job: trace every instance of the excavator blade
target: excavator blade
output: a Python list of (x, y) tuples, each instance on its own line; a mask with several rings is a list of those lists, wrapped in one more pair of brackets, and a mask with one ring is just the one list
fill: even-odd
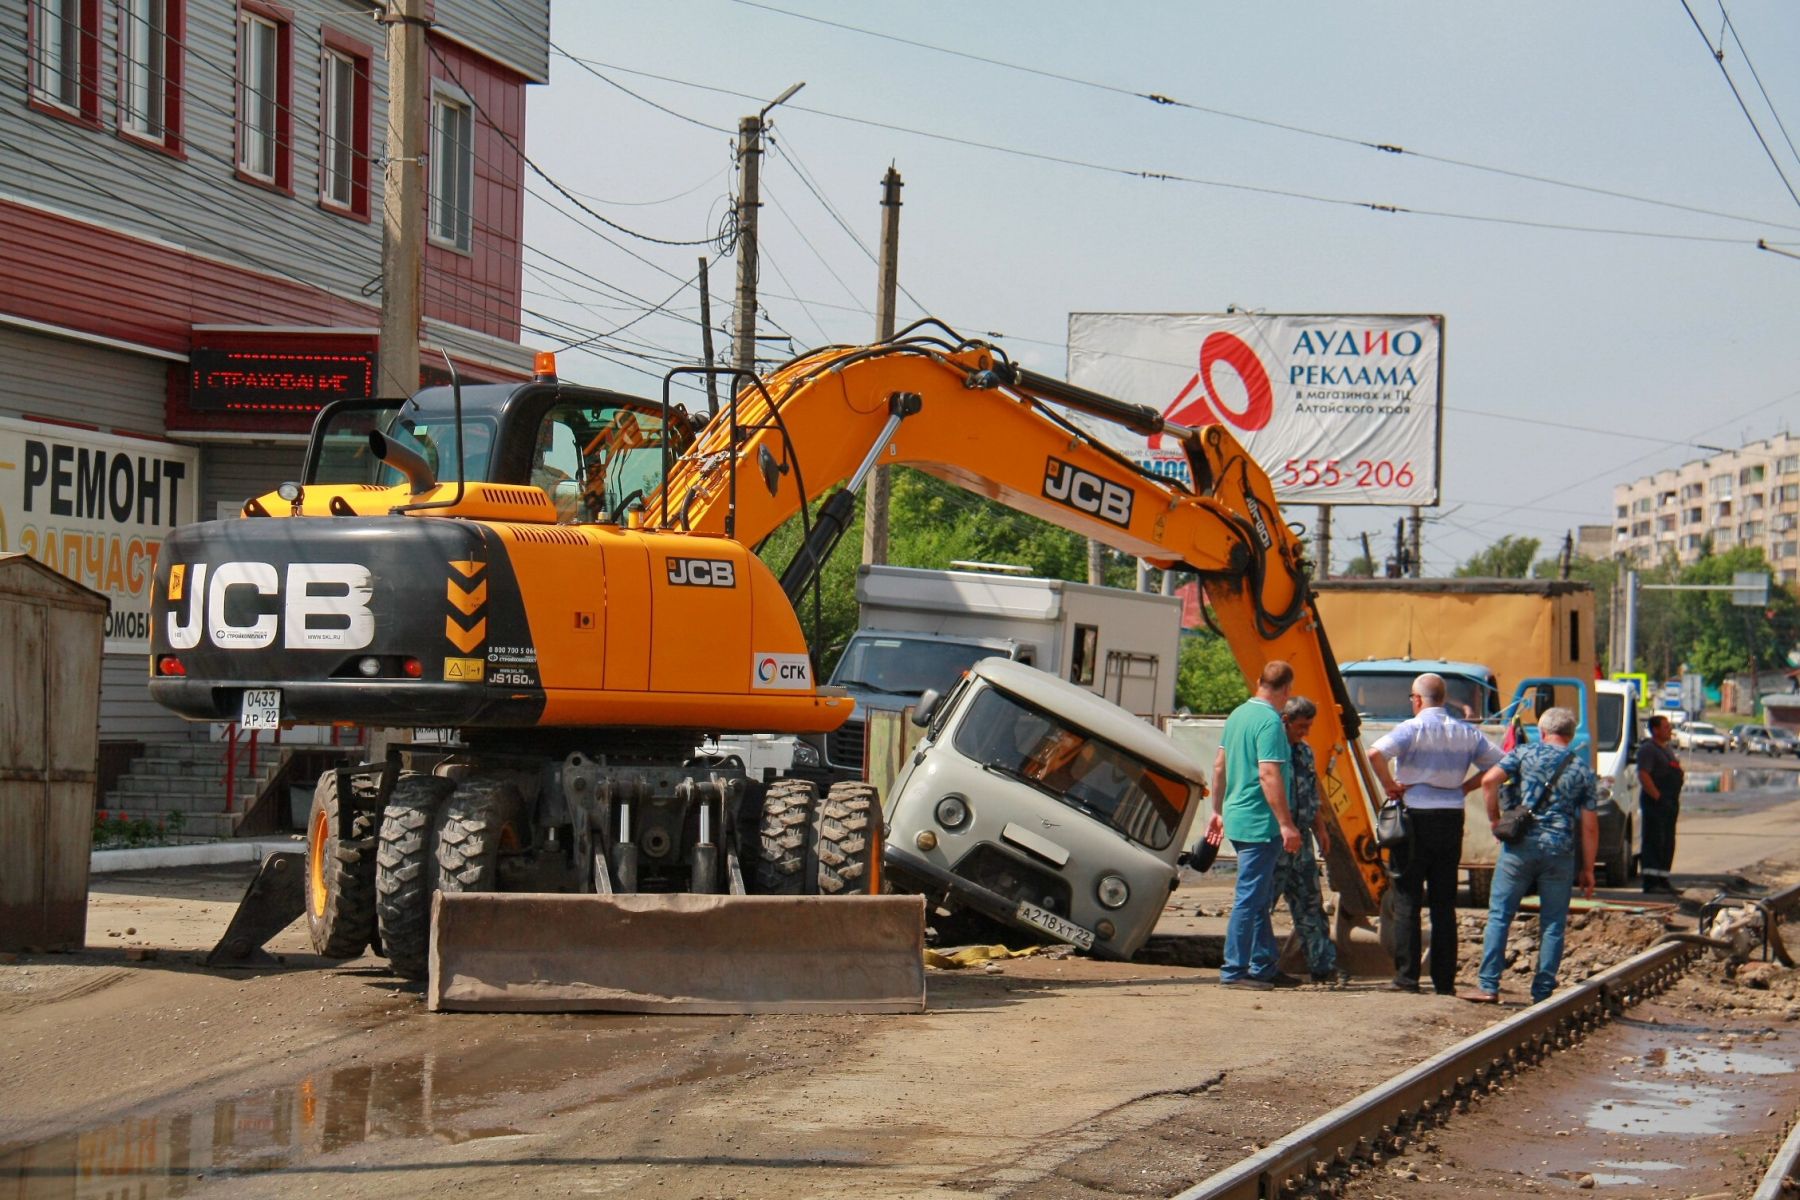
[(431, 1011), (519, 1012), (896, 1013), (924, 1011), (924, 900), (917, 896), (805, 897), (635, 894), (591, 895), (438, 892), (434, 895), (427, 998)]

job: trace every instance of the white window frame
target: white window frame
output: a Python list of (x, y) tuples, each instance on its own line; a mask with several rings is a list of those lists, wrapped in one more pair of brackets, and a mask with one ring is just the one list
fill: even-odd
[[(440, 84), (433, 92), (431, 109), (429, 239), (433, 244), (464, 254), (472, 253), (474, 181), (474, 107), (470, 98), (458, 88)], [(454, 125), (445, 119), (451, 114), (457, 114)], [(467, 140), (457, 139), (461, 131)]]
[(84, 29), (85, 0), (31, 0), (34, 11), (34, 30), (31, 71), (32, 97), (40, 102), (78, 116), (84, 115), (82, 100), (86, 61), (83, 54), (83, 41), (96, 31)]
[[(280, 175), (280, 78), (282, 69), (280, 47), (281, 28), (278, 23), (257, 13), (242, 11), (239, 25), (239, 61), (238, 168), (248, 176), (275, 185)], [(267, 57), (254, 53), (259, 36), (267, 39)], [(266, 127), (252, 118), (266, 118)], [(266, 70), (267, 78), (259, 78)]]
[(357, 178), (355, 121), (357, 117), (358, 75), (362, 60), (346, 52), (327, 47), (321, 55), (321, 90), (320, 192), (322, 203), (347, 211), (354, 211)]
[(119, 19), (121, 23), (120, 86), (120, 127), (132, 134), (156, 142), (166, 141), (169, 132), (167, 106), (168, 85), (169, 15), (170, 0), (119, 0)]

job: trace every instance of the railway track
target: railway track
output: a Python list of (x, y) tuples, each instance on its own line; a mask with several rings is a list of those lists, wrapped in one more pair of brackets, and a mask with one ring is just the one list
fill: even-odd
[[(1350, 1179), (1379, 1165), (1535, 1065), (1582, 1042), (1592, 1032), (1639, 1003), (1667, 990), (1706, 949), (1704, 939), (1690, 937), (1666, 941), (1483, 1031), (1388, 1080), (1179, 1194), (1177, 1200), (1276, 1200), (1341, 1196)], [(1800, 1195), (1800, 1125), (1798, 1121), (1764, 1174), (1754, 1200), (1792, 1200)], [(1800, 884), (1751, 904), (1764, 913), (1765, 928), (1776, 929), (1781, 918), (1800, 912)]]

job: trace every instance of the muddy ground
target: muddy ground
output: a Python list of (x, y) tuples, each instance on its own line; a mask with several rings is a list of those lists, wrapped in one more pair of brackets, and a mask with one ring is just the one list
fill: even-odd
[[(1248, 994), (1219, 988), (1214, 963), (1231, 880), (1205, 876), (1178, 891), (1147, 962), (1121, 964), (1047, 955), (930, 976), (930, 1012), (908, 1017), (502, 1017), (425, 1014), (416, 989), (389, 976), (375, 958), (333, 965), (308, 955), (298, 925), (275, 940), (288, 966), (254, 975), (201, 971), (195, 960), (224, 927), (247, 872), (217, 869), (96, 878), (87, 952), (0, 962), (0, 1197), (332, 1194), (389, 1197), (493, 1190), (548, 1196), (976, 1196), (1065, 1197), (1169, 1195), (1506, 1013), (1445, 998), (1384, 993), (1375, 978), (1345, 987)], [(1571, 935), (1570, 978), (1660, 937), (1668, 909), (1587, 917)], [(1796, 845), (1781, 867), (1800, 861), (1800, 802), (1769, 811)], [(1478, 937), (1479, 914), (1467, 913), (1465, 940)]]

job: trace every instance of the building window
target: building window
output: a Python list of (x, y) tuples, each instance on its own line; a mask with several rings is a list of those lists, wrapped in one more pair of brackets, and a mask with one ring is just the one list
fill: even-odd
[(432, 241), (465, 253), (470, 251), (472, 241), (473, 151), (473, 110), (466, 98), (450, 92), (441, 92), (433, 98), (432, 119), (430, 229)]
[(1800, 455), (1783, 456), (1777, 463), (1777, 472), (1782, 475), (1800, 473)]
[(281, 9), (244, 0), (239, 22), (238, 79), (238, 168), (248, 178), (284, 189), (291, 187), (291, 23)]
[(119, 127), (128, 134), (172, 148), (177, 144), (180, 120), (181, 14), (180, 0), (121, 0), (119, 8), (120, 30), (119, 81)]
[(1712, 477), (1709, 481), (1708, 488), (1709, 494), (1716, 496), (1730, 496), (1732, 488), (1732, 476), (1728, 474), (1722, 474)]
[(356, 47), (326, 31), (327, 44), (321, 60), (321, 159), (320, 191), (322, 204), (364, 218), (370, 213), (370, 51), (365, 47)]
[(1743, 468), (1738, 475), (1738, 481), (1740, 485), (1762, 482), (1765, 477), (1765, 467), (1760, 465)]
[(31, 93), (34, 100), (87, 120), (98, 120), (98, 68), (99, 0), (31, 0)]

